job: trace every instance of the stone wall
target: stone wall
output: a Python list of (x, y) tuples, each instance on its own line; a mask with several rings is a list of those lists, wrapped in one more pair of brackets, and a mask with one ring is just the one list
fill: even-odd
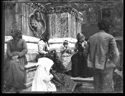
[(22, 30), (23, 35), (33, 36), (33, 34), (29, 27), (28, 23), (29, 21), (29, 16), (33, 11), (35, 9), (25, 3), (15, 3), (15, 6), (11, 7), (13, 8), (5, 7), (5, 15), (4, 13), (5, 19), (5, 34), (6, 36), (10, 35), (10, 31), (14, 23), (15, 24), (16, 22), (16, 24), (18, 27), (18, 28)]
[(22, 31), (24, 35), (33, 36), (33, 34), (29, 27), (28, 23), (29, 21), (29, 16), (32, 11), (33, 13), (33, 8), (29, 6), (24, 3), (20, 4), (23, 6), (21, 6), (22, 10)]
[[(48, 19), (46, 23), (50, 23), (46, 26), (47, 28), (45, 29), (50, 29), (46, 31), (49, 31), (50, 35), (51, 38), (56, 37), (62, 38), (63, 37), (71, 37), (75, 38), (77, 33), (81, 32), (81, 26), (82, 22), (79, 20), (77, 14), (76, 16), (76, 12), (71, 12), (72, 10), (72, 8), (70, 12), (66, 11), (67, 12), (63, 12), (55, 13), (57, 12), (49, 13), (45, 13), (47, 14), (45, 19)], [(23, 33), (23, 35), (34, 36), (32, 31), (31, 30), (29, 26), (29, 17), (32, 12), (33, 14), (33, 12), (36, 8), (32, 6), (31, 7), (31, 2), (30, 4), (24, 3), (15, 3), (15, 4), (11, 9), (9, 8), (5, 8), (5, 35), (10, 35), (10, 31), (13, 24), (16, 23), (20, 30), (21, 29)], [(63, 10), (62, 8), (61, 11)], [(43, 14), (45, 14), (44, 12)]]
[(14, 17), (15, 11), (14, 7), (12, 7), (10, 8), (7, 4), (7, 7), (5, 7), (4, 12), (3, 16), (4, 14), (3, 18), (4, 16), (5, 22), (6, 23), (3, 22), (4, 25), (5, 23), (5, 35), (9, 35), (10, 33), (11, 27), (13, 23), (15, 20), (15, 15)]

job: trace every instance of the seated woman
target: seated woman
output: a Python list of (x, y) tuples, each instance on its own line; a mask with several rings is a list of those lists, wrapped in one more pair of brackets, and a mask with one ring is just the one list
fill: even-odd
[(38, 61), (38, 59), (42, 57), (46, 57), (48, 53), (49, 47), (48, 43), (48, 39), (46, 35), (47, 34), (43, 34), (40, 39), (38, 43), (38, 54), (36, 58), (36, 61)]
[(11, 31), (11, 36), (14, 38), (8, 42), (7, 45), (7, 61), (6, 59), (7, 63), (7, 67), (6, 67), (7, 69), (5, 75), (5, 79), (6, 83), (7, 91), (11, 91), (13, 92), (18, 91), (26, 87), (25, 86), (24, 84), (25, 82), (25, 75), (26, 73), (24, 67), (27, 63), (27, 60), (25, 54), (26, 56), (27, 50), (27, 46), (25, 40), (22, 39), (22, 32), (19, 30), (15, 29)]
[(65, 68), (67, 71), (71, 70), (71, 62), (70, 64), (71, 58), (71, 52), (72, 54), (71, 50), (68, 45), (68, 41), (66, 39), (63, 43), (63, 46), (61, 46), (61, 59)]
[(44, 57), (39, 59), (38, 60), (38, 67), (35, 73), (35, 74), (32, 84), (31, 91), (44, 91), (42, 92), (56, 91), (56, 87), (55, 86), (51, 81), (51, 80), (53, 77), (53, 76), (50, 72), (50, 70), (52, 66), (54, 63), (51, 59)]
[(76, 84), (73, 80), (70, 79), (71, 77), (65, 74), (65, 68), (62, 63), (55, 50), (54, 50), (49, 53), (49, 57), (48, 58), (52, 59), (54, 61), (54, 65), (52, 66), (51, 73), (52, 73), (54, 77), (51, 81), (56, 85), (57, 91), (62, 92), (73, 92), (75, 88)]
[(71, 58), (72, 65), (72, 69), (71, 72), (73, 77), (91, 77), (92, 75), (91, 71), (90, 70), (87, 66), (87, 48), (88, 46), (86, 41), (85, 40), (85, 36), (83, 34), (79, 33), (77, 35), (77, 42), (75, 46), (75, 50), (76, 52)]

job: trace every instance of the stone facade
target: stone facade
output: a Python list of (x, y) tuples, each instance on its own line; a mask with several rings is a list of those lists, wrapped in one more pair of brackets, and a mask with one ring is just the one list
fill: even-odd
[(5, 8), (5, 35), (10, 35), (10, 31), (12, 28), (13, 24), (17, 24), (15, 25), (19, 27), (18, 28), (22, 30), (23, 34), (23, 35), (34, 36), (33, 31), (30, 29), (29, 24), (30, 20), (29, 18), (30, 14), (32, 14), (35, 9), (40, 10), (40, 12), (47, 18), (44, 18), (46, 23), (46, 31), (49, 32), (51, 38), (57, 37), (59, 38), (66, 37), (70, 37), (75, 38), (77, 33), (81, 32), (82, 18), (80, 16), (79, 12), (77, 12), (77, 10), (67, 7), (62, 7), (64, 6), (58, 7), (53, 7), (54, 9), (49, 8), (45, 10), (44, 9), (44, 8), (39, 9), (36, 7), (35, 7), (30, 3), (15, 3), (15, 4), (11, 9), (6, 7)]

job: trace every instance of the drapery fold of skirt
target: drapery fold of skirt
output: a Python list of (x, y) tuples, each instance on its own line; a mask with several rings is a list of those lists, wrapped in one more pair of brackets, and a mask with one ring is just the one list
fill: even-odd
[(52, 73), (54, 77), (52, 80), (52, 81), (56, 86), (58, 91), (61, 92), (73, 92), (77, 83), (70, 79), (71, 77), (65, 74), (61, 73), (60, 73), (53, 71), (53, 73)]
[(87, 57), (82, 54), (81, 56), (78, 52), (76, 53), (71, 57), (72, 67), (71, 72), (73, 77), (92, 77), (93, 76), (93, 72), (87, 65)]
[(14, 60), (10, 59), (6, 59), (8, 60), (7, 63), (6, 72), (4, 78), (5, 76), (6, 85), (9, 87), (15, 87), (13, 88), (21, 89), (25, 88), (26, 73), (24, 66), (25, 66), (27, 62), (25, 57), (19, 58), (19, 61), (18, 62)]

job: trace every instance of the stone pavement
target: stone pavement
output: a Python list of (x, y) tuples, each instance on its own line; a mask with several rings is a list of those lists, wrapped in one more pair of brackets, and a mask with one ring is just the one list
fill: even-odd
[[(76, 86), (76, 87), (73, 93), (90, 93), (94, 92), (94, 90), (93, 85), (88, 83), (84, 83), (84, 84)], [(20, 93), (31, 93), (31, 85), (30, 87), (21, 91)], [(65, 93), (64, 91), (63, 93)], [(58, 94), (58, 91), (57, 92)], [(61, 93), (61, 92), (60, 91), (60, 93)]]

